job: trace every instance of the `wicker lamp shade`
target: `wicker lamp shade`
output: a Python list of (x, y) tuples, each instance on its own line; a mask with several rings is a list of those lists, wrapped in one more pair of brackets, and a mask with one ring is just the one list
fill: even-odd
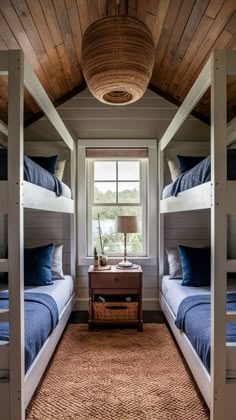
[(86, 29), (82, 44), (82, 64), (85, 79), (92, 94), (99, 100), (104, 103), (114, 105), (125, 105), (136, 101), (142, 97), (147, 87), (151, 77), (153, 69), (155, 57), (155, 49), (153, 39), (151, 33), (144, 23), (132, 17), (118, 15), (116, 16), (106, 17), (95, 22)]

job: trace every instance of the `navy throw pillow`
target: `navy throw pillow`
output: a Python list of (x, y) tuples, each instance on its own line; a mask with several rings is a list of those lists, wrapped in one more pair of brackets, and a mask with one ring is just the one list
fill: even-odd
[(183, 156), (177, 155), (177, 159), (180, 172), (182, 174), (191, 169), (203, 160), (206, 158), (202, 156)]
[(54, 246), (53, 244), (49, 244), (49, 245), (32, 248), (24, 248), (24, 282), (25, 286), (40, 286), (49, 285), (53, 284), (51, 271), (52, 261)]
[(37, 156), (30, 156), (29, 158), (39, 165), (40, 166), (49, 172), (53, 174), (55, 174), (56, 165), (58, 156), (56, 155), (54, 156), (49, 157)]
[(182, 286), (200, 287), (203, 286), (210, 286), (211, 278), (211, 266), (210, 247), (196, 248), (178, 245), (178, 246), (181, 263), (183, 275)]

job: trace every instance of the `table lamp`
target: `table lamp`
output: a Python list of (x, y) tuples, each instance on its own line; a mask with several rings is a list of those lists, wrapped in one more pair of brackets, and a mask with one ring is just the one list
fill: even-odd
[(127, 260), (127, 234), (130, 233), (136, 233), (138, 232), (138, 228), (137, 217), (135, 216), (116, 216), (115, 225), (115, 229), (117, 233), (124, 233), (124, 257), (123, 261), (119, 262), (118, 266), (126, 268), (132, 267), (133, 264)]

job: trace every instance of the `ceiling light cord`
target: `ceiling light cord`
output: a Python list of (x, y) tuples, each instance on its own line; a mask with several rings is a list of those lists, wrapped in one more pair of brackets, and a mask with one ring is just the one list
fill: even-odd
[(120, 15), (120, 0), (116, 0), (116, 11), (117, 15)]

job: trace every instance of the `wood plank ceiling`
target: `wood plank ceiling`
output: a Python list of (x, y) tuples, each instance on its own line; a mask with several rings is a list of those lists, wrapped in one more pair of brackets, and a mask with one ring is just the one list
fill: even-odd
[[(22, 49), (54, 104), (59, 105), (85, 88), (81, 63), (81, 45), (83, 35), (89, 24), (102, 17), (116, 13), (116, 0), (0, 0), (0, 49)], [(180, 105), (210, 54), (215, 49), (236, 49), (236, 0), (121, 0), (120, 12), (136, 17), (145, 22), (152, 32), (156, 48), (156, 59), (152, 78), (149, 86), (152, 90), (175, 104)], [(29, 94), (25, 91), (25, 124), (27, 125), (41, 116), (37, 105)], [(228, 120), (232, 119), (236, 114), (236, 77), (231, 77), (228, 82)], [(2, 76), (0, 80), (0, 119), (7, 122), (7, 78)], [(209, 122), (209, 91), (202, 99), (196, 110), (201, 119)]]

